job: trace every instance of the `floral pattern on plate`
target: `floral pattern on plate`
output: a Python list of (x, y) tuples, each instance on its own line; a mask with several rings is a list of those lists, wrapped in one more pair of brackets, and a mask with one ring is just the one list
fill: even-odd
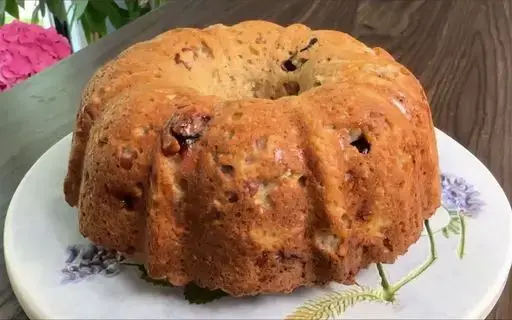
[[(359, 302), (371, 302), (394, 303), (399, 290), (419, 276), (435, 262), (437, 258), (435, 243), (435, 234), (440, 232), (447, 238), (453, 235), (459, 237), (457, 255), (462, 259), (464, 255), (464, 248), (466, 233), (466, 225), (465, 218), (476, 218), (485, 204), (480, 198), (480, 194), (475, 187), (463, 178), (455, 175), (443, 173), (441, 177), (442, 196), (441, 207), (449, 216), (449, 222), (443, 227), (437, 230), (431, 230), (428, 219), (425, 223), (426, 234), (421, 235), (429, 237), (430, 249), (430, 254), (426, 261), (403, 278), (392, 284), (388, 282), (383, 265), (379, 263), (376, 264), (380, 280), (380, 287), (372, 288), (355, 285), (346, 290), (329, 293), (317, 299), (306, 301), (289, 315), (286, 319), (326, 319), (338, 317), (347, 309)], [(68, 255), (65, 266), (62, 270), (64, 276), (63, 283), (78, 282), (99, 275), (110, 277), (117, 275), (121, 272), (123, 265), (136, 266), (141, 270), (141, 278), (154, 284), (165, 284), (164, 282), (150, 279), (147, 275), (143, 266), (127, 262), (123, 256), (117, 252), (91, 244), (86, 245), (73, 245), (68, 248)], [(219, 291), (213, 292), (193, 286), (188, 291), (201, 296), (201, 303), (212, 301), (226, 295)]]

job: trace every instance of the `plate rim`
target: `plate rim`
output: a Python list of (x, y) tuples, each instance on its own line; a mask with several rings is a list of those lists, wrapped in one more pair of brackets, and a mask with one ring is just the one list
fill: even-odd
[[(47, 314), (37, 306), (29, 303), (20, 286), (21, 286), (16, 280), (17, 276), (11, 261), (9, 260), (10, 244), (10, 239), (12, 239), (12, 222), (14, 214), (13, 203), (17, 202), (20, 195), (20, 187), (35, 169), (42, 160), (58, 145), (63, 143), (68, 139), (70, 144), (72, 141), (73, 132), (69, 132), (45, 150), (25, 173), (23, 177), (18, 184), (9, 203), (5, 216), (3, 242), (3, 251), (6, 269), (10, 285), (21, 307), (29, 319), (55, 319), (56, 317)], [(495, 306), (501, 297), (508, 280), (509, 275), (512, 268), (512, 216), (509, 225), (509, 245), (506, 262), (502, 267), (497, 278), (499, 281), (495, 281), (492, 285), (490, 291), (496, 293), (493, 295), (483, 295), (482, 299), (479, 301), (465, 317), (469, 319), (479, 319), (486, 318)], [(435, 126), (434, 131), (436, 135), (440, 135), (461, 147), (462, 151), (485, 170), (487, 175), (491, 177), (494, 184), (498, 186), (501, 193), (505, 198), (508, 205), (508, 210), (512, 215), (512, 207), (509, 199), (502, 186), (487, 166), (474, 154), (456, 140)], [(436, 148), (439, 145), (436, 138)]]

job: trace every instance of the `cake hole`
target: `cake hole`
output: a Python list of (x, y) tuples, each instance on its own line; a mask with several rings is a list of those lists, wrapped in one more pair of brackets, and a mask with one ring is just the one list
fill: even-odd
[(185, 61), (182, 59), (180, 54), (178, 53), (176, 53), (174, 57), (174, 60), (175, 64), (181, 64), (189, 71), (191, 70), (191, 66)]
[(182, 190), (187, 190), (188, 188), (188, 183), (187, 179), (183, 178), (180, 178), (179, 181), (179, 185)]
[(234, 171), (234, 167), (230, 165), (222, 165), (221, 168), (221, 170), (224, 174), (229, 175), (233, 175), (235, 170)]
[(282, 63), (282, 69), (287, 72), (292, 72), (296, 70), (297, 68), (290, 59), (286, 60)]
[(299, 94), (300, 90), (300, 86), (298, 82), (294, 81), (288, 81), (290, 82), (285, 82), (283, 85), (284, 88), (287, 96), (294, 96)]
[(234, 192), (226, 192), (226, 195), (225, 193), (227, 200), (231, 203), (233, 203), (238, 202), (239, 198), (237, 194)]
[(102, 147), (107, 144), (108, 144), (109, 140), (108, 141), (108, 137), (102, 137), (98, 139), (98, 144), (101, 148)]
[(354, 137), (354, 136), (351, 135), (351, 140), (350, 144), (356, 148), (360, 153), (364, 154), (368, 154), (370, 151), (371, 146), (370, 144), (363, 133), (359, 131), (360, 133)]
[(383, 240), (383, 243), (384, 247), (390, 251), (393, 251), (393, 248), (391, 243), (389, 239), (387, 238)]
[(309, 42), (306, 47), (303, 48), (299, 51), (301, 52), (305, 51), (309, 49), (318, 42), (318, 39), (316, 38), (311, 38)]
[(301, 176), (298, 180), (298, 182), (301, 187), (305, 187), (307, 182), (307, 177), (303, 175), (304, 176)]
[(203, 54), (209, 59), (213, 59), (215, 57), (213, 53), (213, 51), (209, 45), (203, 40), (201, 40), (201, 49), (200, 49)]
[(121, 199), (121, 203), (124, 208), (130, 211), (133, 211), (135, 207), (135, 201), (137, 200), (133, 197), (129, 195), (124, 195)]
[(175, 154), (178, 152), (186, 152), (189, 146), (198, 140), (206, 129), (210, 120), (213, 119), (211, 115), (192, 109), (187, 110), (187, 111), (175, 113), (167, 123), (164, 128), (164, 135), (162, 141), (163, 150), (167, 150), (170, 155)]
[(232, 119), (235, 120), (239, 120), (243, 115), (243, 113), (241, 112), (237, 112), (233, 113)]

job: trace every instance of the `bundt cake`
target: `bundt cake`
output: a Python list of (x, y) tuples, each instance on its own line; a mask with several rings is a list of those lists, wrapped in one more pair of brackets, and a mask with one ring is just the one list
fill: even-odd
[(419, 239), (424, 220), (429, 218), (440, 204), (438, 158), (431, 112), (424, 90), (416, 78), (382, 48), (371, 49), (345, 33), (329, 30), (313, 30), (302, 24), (283, 26), (263, 21), (245, 21), (232, 26), (217, 24), (202, 29), (182, 28), (170, 30), (150, 40), (133, 45), (96, 72), (85, 89), (77, 115), (64, 191), (67, 204), (78, 207), (80, 232), (93, 242), (129, 255), (144, 264), (150, 276), (178, 286), (194, 283), (205, 288), (223, 290), (233, 296), (291, 292), (298, 287), (320, 285), (333, 281), (352, 284), (358, 271), (374, 262), (391, 263)]

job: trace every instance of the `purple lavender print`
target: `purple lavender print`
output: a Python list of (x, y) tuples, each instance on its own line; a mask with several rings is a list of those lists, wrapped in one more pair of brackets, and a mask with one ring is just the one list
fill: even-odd
[(119, 253), (114, 250), (109, 250), (103, 247), (90, 244), (88, 245), (74, 245), (67, 248), (68, 255), (66, 260), (66, 264), (62, 271), (64, 276), (63, 281), (65, 283), (74, 282), (76, 283), (96, 275), (100, 275), (110, 277), (119, 274), (120, 270), (120, 264), (123, 258)]
[(448, 211), (456, 211), (466, 216), (472, 217), (480, 212), (484, 204), (484, 202), (479, 198), (480, 194), (475, 188), (475, 187), (467, 182), (461, 177), (449, 174), (441, 174), (442, 198), (442, 206)]
[(485, 204), (480, 198), (480, 194), (474, 186), (461, 177), (445, 173), (441, 175), (441, 181), (442, 197), (441, 202), (442, 208), (446, 210), (450, 218), (449, 222), (442, 228), (436, 231), (440, 231), (447, 239), (452, 235), (458, 235), (460, 239), (457, 251), (458, 256), (461, 260), (464, 256), (465, 250), (466, 223), (465, 219), (474, 217), (481, 212), (482, 208)]

